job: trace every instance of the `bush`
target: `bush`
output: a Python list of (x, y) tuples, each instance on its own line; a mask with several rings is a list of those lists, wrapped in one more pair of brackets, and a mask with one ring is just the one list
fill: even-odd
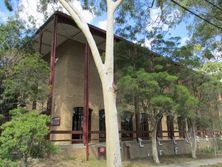
[(18, 167), (18, 164), (15, 162), (10, 160), (4, 159), (0, 159), (0, 167)]
[(48, 116), (39, 114), (36, 110), (29, 111), (22, 108), (18, 108), (11, 111), (12, 119), (1, 126), (2, 132), (0, 138), (0, 159), (13, 160), (21, 160), (23, 166), (28, 166), (28, 158), (40, 158), (44, 157), (47, 153), (55, 153), (57, 149), (50, 141), (46, 140), (46, 137), (48, 133), (48, 128), (47, 124), (48, 124), (50, 120)]

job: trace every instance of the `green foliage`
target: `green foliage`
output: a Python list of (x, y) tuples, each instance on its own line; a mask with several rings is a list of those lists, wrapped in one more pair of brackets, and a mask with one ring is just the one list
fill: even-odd
[(222, 62), (209, 62), (211, 61), (204, 63), (203, 66), (199, 69), (200, 71), (205, 73), (206, 74), (211, 76), (216, 77), (217, 80), (221, 80), (222, 78)]
[(47, 82), (49, 70), (48, 64), (37, 54), (26, 54), (22, 55), (24, 56), (20, 61), (19, 59), (19, 64), (14, 64), (14, 66), (10, 67), (10, 72), (7, 77), (3, 82), (4, 90), (3, 94), (5, 98), (11, 98), (16, 95), (17, 96), (18, 104), (26, 104), (36, 100), (36, 101), (45, 100), (47, 96), (48, 92), (47, 90), (48, 90)]
[(147, 72), (143, 69), (138, 70), (134, 71), (132, 67), (129, 67), (126, 71), (124, 75), (119, 79), (118, 84), (119, 89), (118, 96), (121, 100), (121, 105), (125, 105), (126, 102), (129, 105), (134, 105), (134, 97), (138, 98), (138, 103), (143, 112), (147, 113), (151, 121), (151, 124), (154, 125), (157, 120), (157, 116), (158, 117), (164, 113), (168, 113), (173, 111), (174, 105), (175, 105), (172, 96), (171, 88), (173, 88), (177, 79), (177, 77), (169, 74), (166, 72), (156, 72), (151, 73)]
[(185, 117), (183, 118), (188, 118), (195, 119), (195, 118), (197, 115), (196, 110), (197, 112), (198, 106), (198, 99), (191, 95), (190, 94), (189, 90), (185, 86), (181, 85), (176, 85), (174, 89), (174, 95), (176, 106), (176, 110), (178, 114), (179, 115)]
[(4, 2), (8, 10), (11, 11), (13, 10), (11, 2), (11, 0), (4, 0)]
[(206, 148), (202, 148), (201, 150), (198, 150), (203, 153), (213, 153), (214, 152), (214, 148), (210, 147), (204, 147)]
[(5, 159), (1, 159), (0, 157), (0, 166), (3, 167), (18, 167), (18, 163), (15, 161)]
[(0, 138), (0, 159), (4, 159), (13, 160), (20, 159), (26, 163), (27, 163), (29, 157), (36, 158), (42, 158), (47, 153), (56, 153), (56, 147), (49, 141), (45, 139), (45, 138), (48, 133), (48, 128), (47, 124), (48, 124), (50, 120), (48, 116), (44, 115), (40, 115), (36, 110), (28, 111), (22, 108), (18, 108), (11, 111), (12, 115), (12, 119), (1, 126), (2, 132)]
[(48, 93), (48, 78), (49, 68), (47, 62), (43, 61), (39, 54), (36, 54), (33, 50), (29, 35), (31, 34), (30, 31), (25, 28), (23, 23), (18, 19), (17, 14), (14, 18), (9, 18), (7, 22), (0, 24), (0, 74), (0, 113), (4, 116), (1, 120), (1, 123), (9, 119), (9, 110), (15, 108), (19, 105), (24, 106), (22, 105), (31, 104), (33, 101), (44, 102)]

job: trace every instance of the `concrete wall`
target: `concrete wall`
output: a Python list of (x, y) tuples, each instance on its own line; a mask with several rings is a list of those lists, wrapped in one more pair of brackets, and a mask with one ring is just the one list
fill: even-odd
[[(144, 141), (141, 143), (145, 146), (144, 147), (140, 147), (139, 143), (135, 141), (125, 141), (124, 143), (123, 141), (121, 145), (122, 149), (122, 155), (124, 160), (131, 160), (141, 158), (147, 158), (152, 156), (152, 150), (151, 141)], [(176, 155), (191, 154), (191, 149), (190, 145), (187, 141), (183, 139), (178, 139), (180, 140), (175, 140), (175, 142), (172, 140), (160, 140), (160, 145), (158, 145), (158, 149), (160, 154), (160, 156), (169, 155)], [(197, 144), (197, 153), (203, 153), (207, 150), (213, 150), (214, 146), (213, 139), (211, 138), (206, 140), (205, 138), (199, 138)]]
[[(150, 139), (149, 141), (144, 141), (141, 143), (145, 146), (144, 147), (140, 147), (139, 143), (135, 141), (132, 141), (122, 142), (122, 153), (123, 157), (125, 160), (130, 159), (144, 158), (151, 157), (152, 155), (152, 147)], [(190, 153), (190, 145), (184, 140), (176, 140), (175, 145), (173, 141), (174, 140), (161, 140), (160, 143), (160, 145), (158, 145), (158, 150), (162, 150), (158, 153), (162, 154), (159, 156), (169, 155), (188, 154)]]
[[(152, 152), (151, 141), (147, 140), (142, 143), (145, 147), (140, 147), (138, 142), (136, 141), (127, 141), (121, 142), (121, 151), (122, 159), (125, 160), (130, 160), (148, 158), (152, 158)], [(160, 145), (158, 147), (159, 150), (162, 150), (160, 155), (158, 156), (175, 155), (173, 156), (180, 155), (191, 154), (191, 151), (190, 144), (185, 141), (187, 140), (180, 139), (178, 140), (174, 140), (177, 142), (175, 143), (174, 144), (173, 140), (162, 140), (160, 141)], [(80, 158), (84, 159), (85, 157), (85, 146), (82, 144), (77, 144), (73, 145), (61, 145), (61, 149), (63, 153), (63, 155), (68, 156), (73, 155)], [(204, 138), (199, 138), (197, 144), (198, 148), (197, 153), (197, 157), (199, 153), (200, 154), (205, 153), (206, 150), (212, 150), (214, 145), (213, 144), (213, 140), (214, 139), (210, 138), (207, 140)], [(95, 144), (90, 144), (89, 147), (89, 157), (98, 158), (98, 148), (102, 146), (104, 147), (106, 143), (97, 143)], [(177, 153), (175, 152), (175, 148), (177, 149)]]

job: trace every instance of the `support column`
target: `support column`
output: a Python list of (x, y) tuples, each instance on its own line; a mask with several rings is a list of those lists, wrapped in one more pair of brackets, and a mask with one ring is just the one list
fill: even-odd
[(47, 104), (47, 115), (51, 116), (52, 112), (53, 93), (54, 86), (55, 70), (55, 66), (56, 52), (57, 38), (56, 34), (57, 28), (57, 15), (55, 15), (54, 18), (53, 26), (52, 41), (51, 47), (50, 64), (50, 72), (49, 85), (50, 91), (49, 89), (49, 94)]
[(88, 43), (86, 43), (85, 47), (85, 51), (84, 68), (84, 116), (85, 114), (84, 119), (84, 141), (86, 148), (86, 160), (88, 161), (89, 152), (88, 143), (88, 138), (89, 132), (88, 132), (89, 110), (89, 48)]

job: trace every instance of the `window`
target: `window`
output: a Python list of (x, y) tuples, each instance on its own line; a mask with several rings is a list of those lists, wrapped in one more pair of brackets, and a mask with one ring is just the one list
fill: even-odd
[(184, 118), (182, 117), (178, 117), (178, 123), (179, 137), (181, 138), (185, 138), (185, 137), (186, 123)]
[(133, 119), (132, 121), (133, 114), (130, 112), (123, 112), (121, 116), (121, 126), (122, 136), (122, 140), (133, 140)]
[(140, 133), (139, 137), (141, 137), (143, 139), (149, 139), (149, 128), (148, 119), (148, 115), (145, 113), (140, 113)]
[(105, 141), (106, 137), (105, 130), (106, 132), (105, 121), (105, 112), (103, 109), (99, 111), (99, 133), (100, 131), (99, 136), (99, 140), (100, 142)]
[[(84, 116), (84, 108), (82, 107), (74, 107), (73, 112), (73, 119), (72, 130), (75, 131), (83, 131), (84, 121), (83, 123), (84, 118), (83, 120)], [(92, 131), (91, 130), (91, 114), (92, 110), (90, 109), (89, 108), (88, 119), (88, 132)], [(83, 139), (83, 138), (82, 134), (72, 134), (72, 139)], [(90, 140), (90, 135), (89, 133), (88, 139)], [(75, 143), (77, 142), (72, 142)]]
[(173, 139), (174, 137), (174, 117), (172, 115), (168, 115), (167, 118), (167, 124), (168, 138)]
[(158, 138), (162, 138), (163, 137), (162, 132), (162, 118), (161, 118), (158, 123), (157, 126), (157, 136)]

